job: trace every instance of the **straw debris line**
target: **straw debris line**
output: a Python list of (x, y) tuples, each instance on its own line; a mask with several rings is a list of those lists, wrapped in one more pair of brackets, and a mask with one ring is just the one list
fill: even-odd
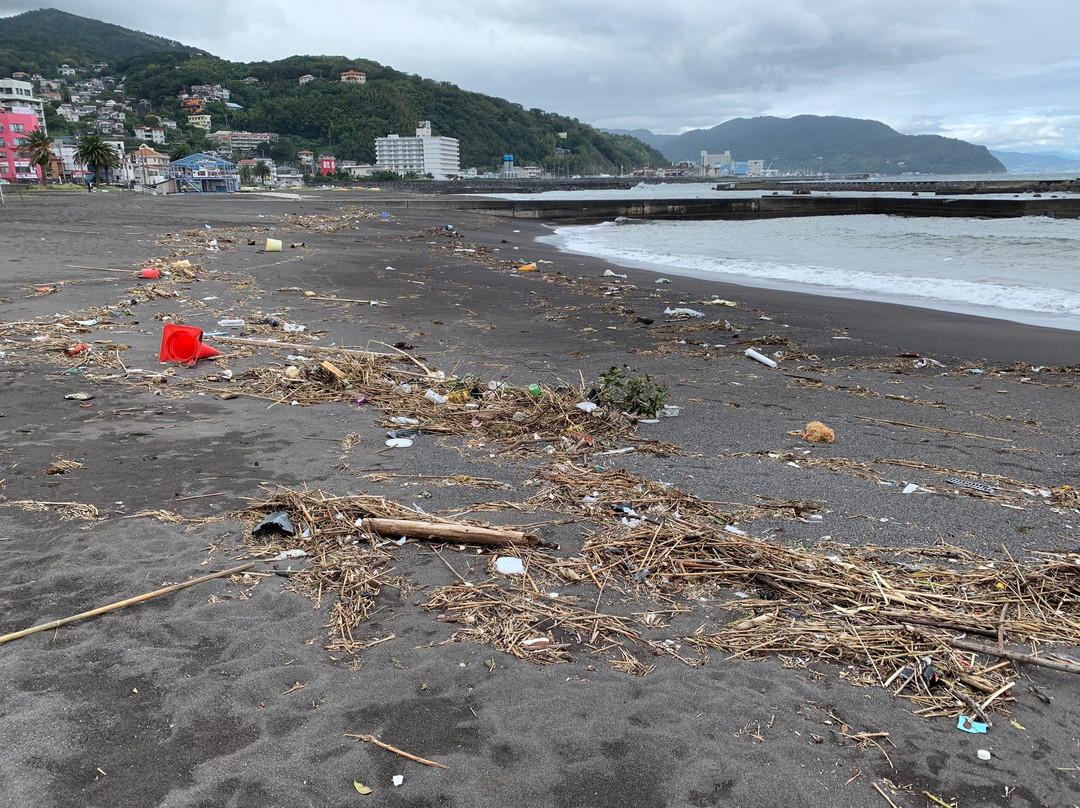
[[(536, 385), (534, 391), (500, 382), (482, 383), (474, 377), (448, 377), (425, 366), (419, 359), (403, 352), (393, 354), (326, 348), (333, 362), (302, 361), (303, 344), (260, 344), (253, 346), (295, 351), (292, 364), (251, 368), (227, 378), (217, 373), (178, 382), (171, 390), (195, 389), (225, 397), (246, 396), (277, 404), (315, 406), (332, 402), (374, 405), (384, 414), (383, 426), (413, 436), (431, 434), (466, 438), (465, 447), (496, 454), (565, 453), (582, 454), (617, 445), (621, 440), (634, 441), (637, 419), (611, 408), (587, 412), (577, 406), (587, 400), (587, 390), (564, 386)], [(635, 451), (675, 454), (678, 448), (654, 441), (635, 441)]]
[[(756, 458), (760, 460), (791, 464), (801, 468), (816, 468), (857, 477), (878, 484), (897, 485), (897, 481), (877, 466), (889, 466), (927, 472), (936, 478), (917, 482), (918, 486), (926, 492), (954, 494), (958, 492), (976, 499), (1003, 504), (1020, 504), (1043, 503), (1059, 508), (1080, 508), (1080, 492), (1069, 486), (1046, 486), (1018, 480), (997, 474), (954, 468), (895, 458), (883, 458), (862, 462), (840, 457), (819, 457), (778, 450), (756, 451), (722, 455), (722, 459)], [(984, 490), (957, 484), (956, 480), (985, 486), (992, 490)]]
[[(992, 641), (1027, 647), (1036, 658), (1044, 658), (1052, 647), (1080, 644), (1080, 554), (1043, 552), (1024, 559), (992, 560), (946, 544), (928, 548), (847, 547), (829, 542), (807, 549), (751, 535), (754, 519), (797, 518), (825, 503), (764, 502), (756, 506), (709, 502), (622, 471), (597, 472), (564, 461), (540, 470), (544, 486), (530, 506), (575, 510), (581, 520), (592, 524), (579, 553), (556, 553), (528, 547), (513, 551), (525, 564), (525, 576), (496, 577), (473, 585), (461, 578), (433, 592), (423, 606), (457, 628), (449, 640), (481, 643), (540, 664), (567, 662), (580, 653), (607, 658), (614, 669), (643, 676), (653, 669), (639, 655), (668, 655), (688, 665), (701, 665), (712, 649), (749, 660), (779, 655), (790, 668), (828, 661), (845, 666), (840, 675), (856, 686), (883, 686), (914, 703), (921, 715), (955, 715), (967, 710), (989, 714), (1006, 708), (1023, 654), (999, 662)], [(287, 510), (305, 538), (280, 540), (258, 549), (267, 553), (294, 546), (306, 549), (310, 566), (290, 577), (290, 585), (318, 599), (333, 595), (330, 648), (354, 652), (363, 646), (353, 632), (370, 614), (379, 588), (389, 583), (410, 590), (407, 571), (390, 576), (396, 544), (364, 534), (355, 519), (382, 517), (454, 522), (416, 513), (376, 496), (335, 497), (321, 493), (282, 490), (245, 512), (249, 520), (274, 510)], [(623, 592), (642, 609), (615, 614), (598, 608), (604, 592)], [(982, 653), (963, 648), (958, 633), (987, 638)], [(699, 627), (686, 633), (676, 629), (679, 620)]]

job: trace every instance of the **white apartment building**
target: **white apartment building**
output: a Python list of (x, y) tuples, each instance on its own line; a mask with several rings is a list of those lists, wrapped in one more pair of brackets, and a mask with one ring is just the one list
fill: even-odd
[(733, 162), (731, 152), (727, 151), (717, 154), (711, 154), (704, 150), (701, 150), (701, 166), (702, 172), (705, 176), (720, 174), (721, 167), (730, 165)]
[(764, 160), (747, 160), (747, 177), (760, 177), (765, 175), (765, 165)]
[(0, 79), (0, 101), (17, 102), (18, 106), (31, 109), (38, 119), (38, 126), (42, 131), (46, 131), (44, 108), (44, 104), (42, 100), (34, 96), (33, 86), (30, 82), (13, 79)]
[(376, 139), (376, 166), (381, 169), (391, 170), (401, 174), (412, 172), (421, 175), (431, 174), (434, 179), (443, 180), (459, 175), (459, 141), (454, 138), (432, 136), (430, 121), (421, 121), (417, 128), (415, 137), (404, 137), (394, 134)]
[(299, 170), (292, 166), (278, 166), (276, 173), (276, 180), (278, 187), (302, 187), (304, 183), (303, 175)]
[(273, 142), (279, 139), (279, 135), (275, 133), (262, 133), (240, 132), (225, 130), (221, 130), (207, 135), (210, 140), (233, 151), (253, 151), (260, 143)]
[(157, 144), (166, 144), (166, 133), (164, 127), (154, 127), (136, 126), (134, 129), (134, 137), (144, 140), (149, 140)]

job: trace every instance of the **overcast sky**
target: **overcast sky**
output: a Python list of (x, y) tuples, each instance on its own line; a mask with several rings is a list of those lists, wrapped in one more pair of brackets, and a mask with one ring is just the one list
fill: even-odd
[[(233, 61), (273, 60), (297, 54), (334, 54), (371, 59), (395, 68), (610, 128), (647, 128), (662, 134), (709, 127), (738, 116), (818, 114), (877, 119), (907, 134), (940, 133), (1002, 150), (1080, 155), (1080, 0), (681, 0), (672, 3), (623, 0), (200, 0), (160, 4), (151, 0), (54, 0), (52, 7), (185, 42)], [(0, 16), (39, 7), (23, 0), (0, 0)]]

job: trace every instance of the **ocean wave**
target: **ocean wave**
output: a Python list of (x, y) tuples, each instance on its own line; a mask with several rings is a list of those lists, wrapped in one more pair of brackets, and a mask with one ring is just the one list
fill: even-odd
[[(660, 223), (655, 233), (637, 227), (616, 233), (617, 223), (557, 229), (554, 240), (567, 250), (596, 256), (621, 264), (670, 272), (680, 270), (691, 275), (747, 285), (754, 284), (819, 294), (850, 296), (952, 310), (999, 310), (1002, 316), (1020, 312), (1069, 318), (1080, 318), (1080, 282), (1068, 258), (1080, 235), (1080, 229), (1048, 227), (1038, 222), (998, 227), (996, 234), (982, 222), (962, 220), (950, 235), (947, 219), (919, 227), (897, 222), (870, 229), (865, 216), (858, 222), (848, 219), (828, 230), (824, 222), (809, 224), (795, 220), (733, 231), (731, 223)], [(769, 258), (769, 237), (784, 243), (776, 251), (811, 254), (821, 253), (819, 239), (840, 239), (843, 243), (834, 253), (849, 264), (857, 260), (870, 269)], [(877, 266), (871, 257), (844, 252), (871, 239), (884, 258)], [(761, 257), (732, 256), (730, 252), (760, 252)], [(738, 233), (738, 250), (728, 249)], [(917, 271), (932, 267), (937, 277)]]

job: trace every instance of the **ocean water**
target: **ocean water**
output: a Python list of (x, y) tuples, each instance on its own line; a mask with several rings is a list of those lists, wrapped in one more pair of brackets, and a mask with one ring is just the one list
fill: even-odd
[(1080, 331), (1080, 221), (1039, 217), (1008, 219), (908, 218), (889, 216), (834, 216), (743, 221), (654, 221), (626, 220), (586, 226), (561, 226), (543, 239), (565, 251), (599, 257), (616, 264), (755, 287), (897, 303)]

